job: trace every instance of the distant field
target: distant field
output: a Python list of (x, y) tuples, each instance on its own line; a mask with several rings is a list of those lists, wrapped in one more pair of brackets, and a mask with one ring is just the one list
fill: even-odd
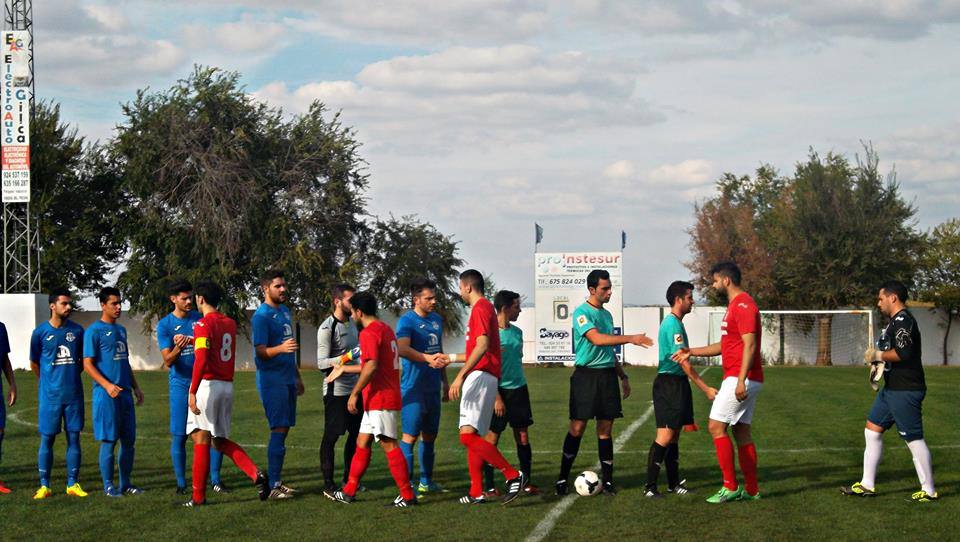
[[(138, 439), (134, 482), (148, 490), (144, 496), (110, 500), (102, 496), (97, 465), (97, 445), (89, 432), (91, 409), (87, 410), (81, 483), (92, 495), (85, 500), (63, 496), (65, 438), (57, 438), (53, 482), (56, 497), (37, 503), (30, 498), (37, 487), (36, 386), (32, 374), (19, 372), (20, 401), (9, 409), (0, 476), (16, 492), (0, 497), (1, 539), (189, 539), (196, 531), (215, 538), (285, 540), (320, 539), (335, 540), (516, 540), (526, 538), (560, 501), (549, 493), (555, 478), (566, 424), (569, 368), (528, 368), (535, 423), (530, 432), (534, 453), (533, 482), (545, 490), (545, 497), (525, 497), (509, 505), (462, 506), (455, 501), (468, 489), (465, 456), (455, 437), (456, 405), (445, 407), (438, 446), (436, 479), (451, 492), (425, 498), (417, 510), (382, 509), (397, 494), (381, 451), (376, 450), (364, 481), (370, 491), (360, 494), (361, 501), (345, 507), (322, 497), (318, 453), (323, 421), (319, 373), (305, 373), (308, 390), (298, 406), (298, 423), (287, 442), (285, 481), (303, 491), (296, 500), (260, 503), (250, 483), (225, 459), (223, 479), (235, 493), (208, 496), (211, 507), (181, 510), (170, 465), (165, 372), (144, 372), (137, 375), (146, 392), (146, 403), (138, 412)], [(920, 506), (904, 501), (918, 485), (909, 453), (896, 434), (888, 434), (878, 480), (879, 497), (870, 501), (841, 497), (838, 486), (860, 479), (863, 421), (873, 398), (863, 368), (777, 368), (769, 368), (753, 425), (758, 448), (762, 501), (715, 506), (702, 501), (720, 486), (711, 440), (705, 431), (685, 434), (681, 442), (681, 469), (695, 495), (651, 502), (642, 498), (646, 455), (654, 430), (650, 399), (653, 369), (629, 368), (634, 395), (624, 403), (625, 418), (617, 422), (614, 435), (643, 419), (616, 457), (617, 497), (579, 498), (559, 517), (547, 540), (582, 540), (613, 537), (624, 539), (757, 540), (786, 539), (866, 539), (935, 540), (956, 539), (960, 513), (960, 435), (956, 434), (960, 371), (948, 368), (927, 368), (929, 389), (924, 408), (926, 439), (931, 448), (941, 501)], [(251, 373), (239, 373), (236, 385), (233, 435), (265, 469), (267, 429)], [(575, 469), (591, 468), (597, 462), (595, 438), (585, 438)], [(697, 422), (705, 428), (708, 405), (695, 391)], [(517, 459), (511, 436), (506, 434), (500, 446), (509, 460)], [(721, 370), (712, 367), (703, 376), (708, 382), (719, 383)]]

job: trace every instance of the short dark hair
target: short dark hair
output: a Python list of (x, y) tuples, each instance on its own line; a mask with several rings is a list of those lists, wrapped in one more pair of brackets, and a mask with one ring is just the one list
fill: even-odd
[(331, 295), (332, 299), (337, 300), (342, 299), (344, 293), (349, 292), (355, 292), (356, 290), (353, 286), (347, 283), (338, 283), (331, 288)]
[(520, 298), (520, 294), (509, 290), (499, 290), (494, 297), (494, 303), (496, 311), (500, 312), (505, 308), (512, 306), (514, 301)]
[(675, 300), (679, 297), (681, 298), (685, 296), (688, 291), (692, 291), (695, 287), (692, 283), (685, 281), (674, 281), (669, 286), (666, 292), (666, 298), (669, 306), (673, 306)]
[(53, 304), (57, 301), (59, 297), (64, 296), (72, 298), (72, 295), (68, 289), (64, 287), (59, 287), (51, 290), (48, 297), (48, 303)]
[(376, 317), (378, 313), (378, 304), (375, 295), (369, 291), (361, 291), (354, 294), (350, 299), (350, 303), (353, 308), (361, 311), (366, 315)]
[(887, 280), (879, 287), (888, 294), (893, 294), (897, 296), (900, 302), (906, 303), (908, 296), (908, 289), (902, 282), (895, 280)]
[(730, 279), (735, 286), (739, 286), (742, 279), (742, 275), (738, 266), (732, 261), (723, 261), (714, 265), (710, 270), (710, 276), (719, 275)]
[(121, 293), (116, 287), (106, 286), (99, 291), (98, 296), (99, 301), (102, 305), (108, 302), (111, 296), (115, 296), (121, 299)]
[(190, 282), (184, 279), (175, 279), (168, 285), (167, 292), (168, 296), (175, 296), (181, 293), (193, 291), (193, 287)]
[(206, 303), (214, 307), (219, 307), (223, 297), (223, 290), (218, 284), (211, 280), (204, 279), (197, 283), (194, 292), (196, 296), (202, 296)]
[(275, 279), (280, 278), (284, 278), (284, 271), (280, 269), (270, 268), (260, 275), (260, 283), (261, 287), (269, 286)]
[(411, 296), (416, 296), (420, 294), (424, 289), (430, 289), (435, 291), (437, 288), (437, 284), (433, 280), (426, 278), (418, 278), (413, 281), (410, 286), (410, 290)]
[(461, 273), (459, 278), (462, 283), (470, 285), (473, 289), (478, 290), (482, 296), (485, 287), (483, 275), (478, 271), (474, 269), (467, 269)]
[(610, 276), (608, 270), (599, 269), (595, 269), (590, 272), (587, 277), (587, 284), (588, 288), (594, 288), (598, 287), (600, 279), (610, 281)]

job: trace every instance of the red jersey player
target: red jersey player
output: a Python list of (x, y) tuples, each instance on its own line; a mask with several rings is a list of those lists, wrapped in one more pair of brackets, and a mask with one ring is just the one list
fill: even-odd
[(212, 441), (214, 447), (233, 461), (256, 485), (260, 500), (266, 500), (269, 490), (267, 478), (239, 445), (228, 439), (231, 424), (236, 345), (236, 322), (216, 310), (222, 298), (222, 289), (211, 281), (205, 280), (198, 283), (194, 290), (198, 307), (203, 316), (194, 326), (195, 359), (189, 394), (189, 413), (185, 430), (193, 437), (194, 449), (192, 476), (193, 496), (184, 506), (191, 507), (205, 504), (205, 492), (207, 477), (209, 473), (209, 449)]
[[(348, 400), (347, 407), (350, 413), (363, 412), (355, 453), (352, 460), (347, 484), (341, 490), (327, 489), (323, 494), (336, 502), (353, 503), (361, 479), (370, 462), (372, 442), (378, 441), (386, 454), (390, 471), (401, 494), (391, 504), (396, 507), (406, 507), (418, 504), (410, 483), (406, 460), (398, 444), (400, 429), (398, 419), (402, 404), (399, 374), (399, 358), (396, 338), (392, 329), (377, 318), (377, 300), (371, 292), (358, 292), (350, 298), (354, 320), (363, 327), (359, 335), (360, 365), (338, 365), (325, 380), (329, 384), (345, 373), (359, 373), (359, 377)], [(362, 393), (362, 405), (358, 404)]]

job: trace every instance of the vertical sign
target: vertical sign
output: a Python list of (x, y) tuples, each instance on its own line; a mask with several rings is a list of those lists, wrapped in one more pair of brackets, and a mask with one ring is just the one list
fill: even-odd
[(609, 271), (613, 288), (612, 298), (604, 307), (613, 315), (615, 330), (622, 329), (622, 252), (590, 252), (586, 253), (536, 253), (535, 258), (535, 291), (536, 359), (537, 363), (559, 362), (569, 365), (574, 362), (572, 335), (572, 316), (575, 309), (589, 297), (586, 281), (588, 273), (596, 268)]
[(0, 104), (0, 117), (3, 121), (0, 125), (2, 174), (2, 203), (22, 203), (30, 201), (30, 143), (29, 139), (30, 127), (30, 39), (28, 31), (3, 31), (0, 35), (0, 49), (2, 49), (2, 100)]

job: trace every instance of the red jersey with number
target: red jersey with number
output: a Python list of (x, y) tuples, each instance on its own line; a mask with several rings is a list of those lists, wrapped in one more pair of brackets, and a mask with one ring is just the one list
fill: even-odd
[(722, 364), (724, 371), (724, 377), (739, 377), (743, 359), (744, 350), (743, 335), (751, 333), (755, 334), (755, 349), (750, 369), (746, 377), (752, 381), (763, 382), (763, 373), (760, 355), (760, 349), (762, 328), (759, 309), (750, 295), (744, 292), (738, 295), (730, 301), (721, 325), (721, 336)]
[(364, 410), (400, 410), (402, 406), (399, 371), (400, 364), (396, 337), (392, 329), (381, 321), (377, 320), (364, 327), (359, 336), (359, 344), (361, 352), (361, 368), (372, 360), (376, 360), (377, 365), (371, 379), (362, 391)]
[(222, 313), (213, 312), (204, 316), (193, 325), (195, 357), (190, 392), (196, 393), (201, 380), (209, 380), (232, 381), (234, 376), (236, 344), (236, 322)]
[(467, 327), (466, 354), (468, 359), (476, 346), (478, 337), (486, 336), (488, 340), (488, 349), (471, 371), (478, 370), (488, 372), (499, 379), (501, 375), (501, 348), (497, 315), (493, 304), (485, 298), (481, 298), (472, 307)]

